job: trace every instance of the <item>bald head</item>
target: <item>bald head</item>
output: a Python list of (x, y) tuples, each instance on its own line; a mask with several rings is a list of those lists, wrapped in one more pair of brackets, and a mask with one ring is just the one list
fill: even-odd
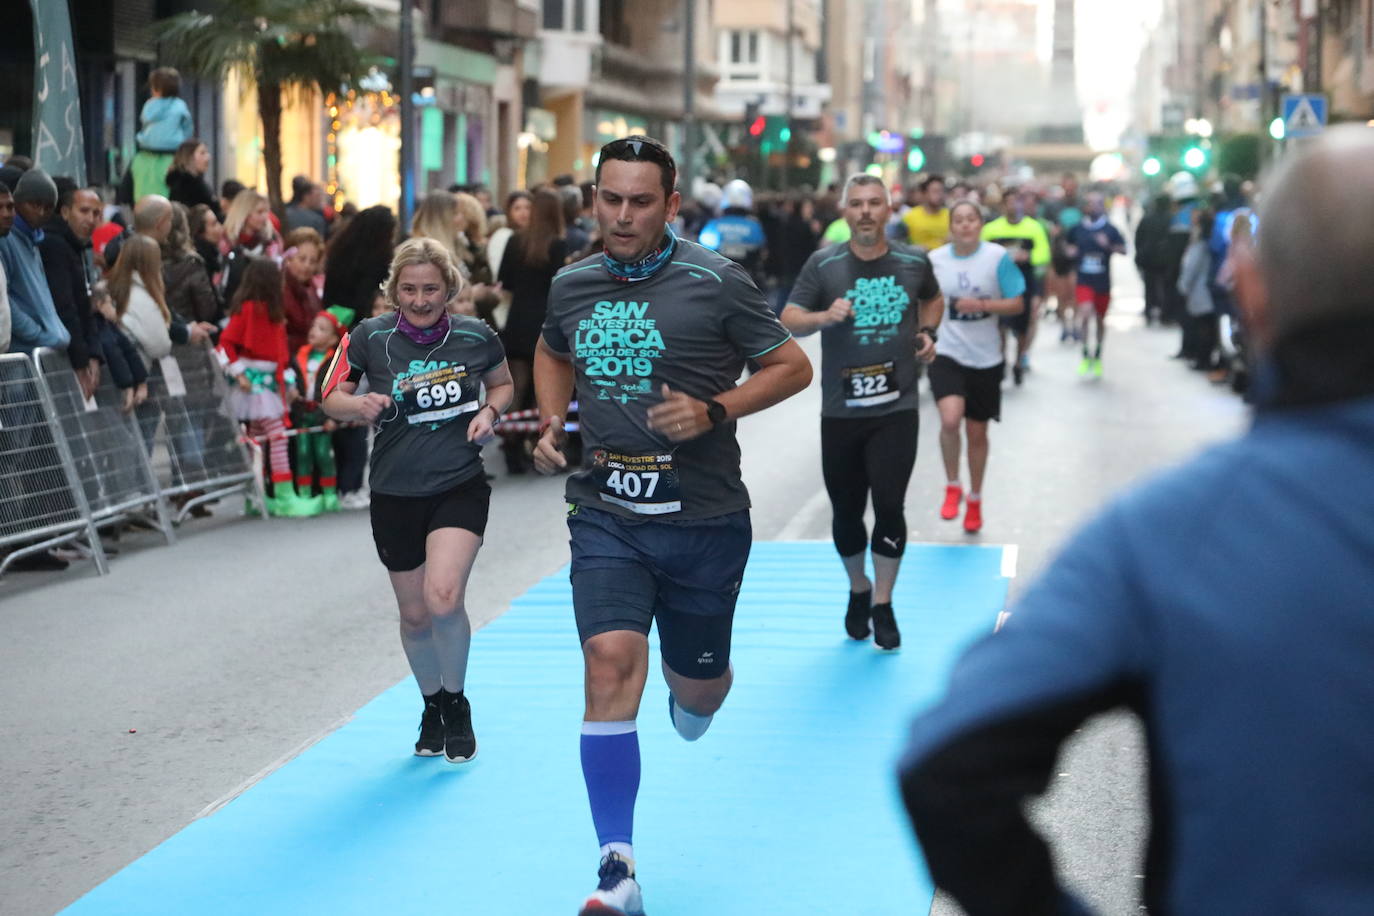
[(172, 205), (168, 199), (159, 195), (148, 195), (138, 201), (134, 210), (134, 231), (138, 233), (152, 238), (160, 244), (166, 240), (172, 228)]
[(1255, 266), (1264, 289), (1266, 319), (1275, 341), (1308, 327), (1359, 318), (1374, 319), (1374, 299), (1368, 295), (1374, 284), (1374, 219), (1374, 129), (1349, 126), (1332, 128), (1300, 154), (1284, 160), (1265, 183), (1267, 190), (1260, 213), (1259, 258)]

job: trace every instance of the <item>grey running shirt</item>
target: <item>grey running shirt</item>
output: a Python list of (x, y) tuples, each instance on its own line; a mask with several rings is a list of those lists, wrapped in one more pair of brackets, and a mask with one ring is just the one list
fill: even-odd
[(917, 410), (917, 378), (916, 337), (919, 326), (919, 304), (941, 294), (928, 257), (920, 247), (889, 241), (889, 253), (868, 262), (855, 256), (847, 243), (829, 246), (812, 254), (803, 267), (787, 301), (813, 313), (826, 310), (837, 297), (850, 300), (854, 311), (849, 321), (822, 329), (822, 415), (826, 417), (873, 417), (904, 410)]
[(344, 352), (350, 369), (348, 378), (355, 382), (366, 376), (371, 391), (389, 394), (394, 403), (381, 414), (371, 456), (370, 487), (379, 493), (396, 496), (425, 496), (441, 494), (483, 471), (479, 447), (467, 440), (468, 424), (480, 406), (481, 376), (505, 362), (504, 351), (495, 333), (485, 322), (465, 316), (449, 316), (450, 330), (444, 339), (430, 347), (419, 346), (396, 330), (398, 316), (396, 312), (364, 320), (349, 334)]
[(739, 265), (694, 243), (680, 240), (670, 262), (644, 281), (624, 282), (611, 277), (598, 254), (571, 265), (554, 276), (542, 338), (554, 352), (572, 355), (584, 451), (584, 468), (570, 476), (565, 490), (568, 503), (601, 509), (625, 517), (668, 521), (713, 518), (749, 507), (749, 496), (740, 476), (740, 452), (733, 422), (724, 423), (693, 440), (676, 444), (648, 428), (647, 410), (662, 401), (662, 385), (703, 400), (734, 388), (748, 358), (761, 356), (791, 338), (770, 310), (763, 295)]

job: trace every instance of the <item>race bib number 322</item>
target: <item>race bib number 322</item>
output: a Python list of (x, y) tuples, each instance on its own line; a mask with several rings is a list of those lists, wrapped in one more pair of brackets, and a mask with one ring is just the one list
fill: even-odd
[(660, 515), (678, 512), (682, 509), (680, 484), (673, 456), (660, 454), (642, 455), (625, 455), (599, 449), (593, 456), (593, 478), (597, 486), (601, 500), (643, 515)]
[(841, 379), (845, 395), (845, 406), (858, 408), (876, 406), (897, 400), (901, 396), (896, 381), (894, 360), (867, 366), (842, 369)]
[(440, 423), (478, 409), (478, 396), (475, 385), (470, 385), (469, 378), (464, 366), (449, 366), (409, 376), (398, 383), (396, 398), (400, 411), (410, 424)]

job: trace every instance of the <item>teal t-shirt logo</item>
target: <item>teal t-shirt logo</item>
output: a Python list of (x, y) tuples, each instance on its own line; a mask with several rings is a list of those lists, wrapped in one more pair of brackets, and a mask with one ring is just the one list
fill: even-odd
[(601, 400), (618, 400), (625, 403), (651, 391), (650, 379), (656, 361), (663, 356), (666, 348), (655, 320), (647, 317), (648, 301), (617, 301), (601, 300), (594, 305), (591, 317), (579, 321), (573, 340), (574, 355), (583, 364), (585, 376), (597, 389), (597, 398)]
[(895, 276), (872, 278), (857, 278), (854, 286), (844, 296), (850, 300), (853, 310), (853, 322), (861, 344), (882, 344), (896, 336), (900, 324), (910, 303), (910, 297), (906, 289), (898, 283)]

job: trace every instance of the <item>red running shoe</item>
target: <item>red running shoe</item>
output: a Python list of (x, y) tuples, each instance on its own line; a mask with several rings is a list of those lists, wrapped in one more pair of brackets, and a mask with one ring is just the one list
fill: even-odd
[(977, 533), (982, 528), (981, 500), (968, 502), (963, 525), (965, 531), (969, 533)]
[(940, 513), (941, 519), (951, 520), (957, 517), (963, 494), (962, 487), (947, 484), (945, 498)]

